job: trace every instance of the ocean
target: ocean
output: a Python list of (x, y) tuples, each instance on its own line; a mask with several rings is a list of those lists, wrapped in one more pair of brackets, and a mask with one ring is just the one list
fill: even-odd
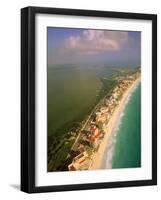
[(127, 101), (126, 107), (125, 108), (120, 119), (120, 121), (114, 132), (112, 137), (107, 148), (105, 164), (105, 168), (119, 169), (120, 168), (134, 168), (141, 167), (141, 84), (139, 84), (132, 93)]

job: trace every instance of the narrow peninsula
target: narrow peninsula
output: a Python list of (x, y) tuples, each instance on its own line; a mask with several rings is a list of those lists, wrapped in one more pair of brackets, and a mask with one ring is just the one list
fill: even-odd
[(117, 80), (117, 84), (112, 90), (109, 96), (109, 93), (99, 102), (83, 125), (71, 149), (78, 154), (74, 157), (72, 161), (68, 166), (68, 171), (83, 170), (88, 170), (103, 169), (103, 163), (105, 151), (109, 141), (114, 129), (118, 122), (121, 114), (125, 106), (126, 99), (129, 95), (134, 89), (140, 80), (140, 72), (138, 69), (135, 73), (121, 77), (112, 77)]

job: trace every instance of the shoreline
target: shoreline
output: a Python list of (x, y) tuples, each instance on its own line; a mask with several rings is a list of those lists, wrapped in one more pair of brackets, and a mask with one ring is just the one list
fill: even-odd
[(124, 110), (126, 106), (127, 98), (128, 98), (130, 94), (132, 94), (134, 90), (140, 81), (141, 78), (140, 77), (134, 81), (130, 87), (126, 90), (121, 99), (118, 106), (116, 108), (109, 122), (104, 129), (105, 133), (105, 135), (103, 139), (97, 152), (94, 153), (91, 159), (92, 161), (92, 163), (90, 167), (89, 166), (89, 170), (104, 169), (105, 169), (105, 163), (104, 165), (105, 160), (104, 157), (107, 149), (108, 143), (109, 145), (109, 140), (110, 140), (113, 134), (113, 133), (117, 127), (120, 120), (121, 115)]

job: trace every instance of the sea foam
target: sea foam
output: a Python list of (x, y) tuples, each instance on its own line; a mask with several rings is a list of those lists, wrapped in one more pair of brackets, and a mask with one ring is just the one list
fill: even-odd
[(131, 98), (133, 93), (136, 89), (138, 85), (138, 83), (129, 94), (125, 100), (123, 108), (121, 113), (119, 117), (119, 119), (114, 129), (111, 137), (107, 146), (107, 147), (104, 157), (104, 162), (103, 167), (106, 169), (112, 169), (112, 164), (114, 149), (117, 139), (117, 134), (119, 131), (119, 129), (121, 125), (123, 117), (125, 114), (125, 108), (126, 106), (129, 102)]

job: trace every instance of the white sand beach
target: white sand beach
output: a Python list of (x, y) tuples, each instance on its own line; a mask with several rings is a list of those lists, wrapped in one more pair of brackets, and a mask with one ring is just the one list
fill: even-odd
[(98, 151), (93, 154), (92, 159), (92, 163), (89, 169), (90, 170), (100, 169), (102, 168), (102, 164), (104, 159), (104, 155), (111, 136), (115, 128), (119, 122), (121, 115), (121, 114), (123, 111), (124, 110), (126, 101), (129, 96), (134, 90), (137, 85), (140, 81), (140, 76), (139, 78), (135, 80), (133, 84), (129, 86), (129, 87), (124, 93), (119, 103), (111, 117), (111, 118), (106, 127), (104, 131), (105, 131), (105, 134), (103, 139), (100, 144)]

